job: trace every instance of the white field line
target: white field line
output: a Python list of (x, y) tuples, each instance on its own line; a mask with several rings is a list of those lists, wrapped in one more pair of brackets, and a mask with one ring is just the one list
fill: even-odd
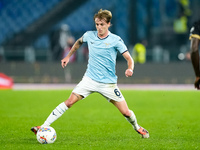
[[(122, 90), (172, 90), (179, 91), (192, 90), (196, 90), (192, 84), (118, 84), (118, 87)], [(18, 84), (14, 84), (13, 89), (14, 90), (71, 90), (77, 85), (75, 84), (22, 84), (16, 83)]]

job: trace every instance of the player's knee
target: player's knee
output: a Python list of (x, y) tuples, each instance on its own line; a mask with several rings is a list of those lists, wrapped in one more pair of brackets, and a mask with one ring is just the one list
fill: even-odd
[(69, 98), (65, 101), (66, 106), (69, 108), (73, 106), (73, 104), (82, 99), (83, 97), (77, 94), (73, 93), (72, 93)]
[(69, 108), (73, 106), (74, 102), (73, 100), (69, 99), (68, 98), (65, 102), (66, 106)]

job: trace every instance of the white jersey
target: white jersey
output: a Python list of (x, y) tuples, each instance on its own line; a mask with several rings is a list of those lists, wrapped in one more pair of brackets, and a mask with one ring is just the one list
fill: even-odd
[(117, 78), (115, 69), (116, 63), (117, 52), (119, 51), (122, 54), (127, 51), (127, 47), (126, 46), (120, 37), (116, 35), (109, 32), (108, 36), (102, 39), (98, 37), (97, 32), (98, 31), (87, 31), (83, 36), (83, 42), (87, 42), (89, 51), (89, 58), (87, 68), (85, 75), (98, 82), (105, 83), (117, 83)]

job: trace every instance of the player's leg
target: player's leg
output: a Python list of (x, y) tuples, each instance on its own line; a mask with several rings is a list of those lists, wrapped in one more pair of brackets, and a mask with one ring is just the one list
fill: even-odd
[(121, 113), (126, 119), (129, 123), (130, 122), (135, 130), (138, 130), (140, 127), (137, 122), (136, 116), (135, 115), (131, 109), (130, 111), (125, 100), (118, 102), (119, 101), (110, 100), (111, 103), (118, 108), (118, 109)]
[(75, 87), (70, 96), (66, 101), (58, 105), (52, 112), (46, 120), (42, 126), (48, 126), (54, 122), (56, 120), (69, 108), (78, 101), (86, 97), (92, 93), (93, 89), (91, 89), (91, 85), (92, 85), (91, 81), (92, 80), (84, 77), (83, 78), (79, 84)]
[(115, 105), (122, 114), (123, 115), (124, 115), (126, 119), (133, 127), (143, 138), (149, 138), (149, 134), (147, 130), (142, 127), (138, 125), (136, 117), (133, 111), (131, 109), (130, 111), (125, 100), (119, 102), (117, 101), (111, 100), (110, 102)]
[[(83, 78), (76, 87), (75, 87), (70, 96), (66, 101), (59, 104), (52, 112), (48, 117), (42, 126), (48, 126), (52, 124), (52, 123), (60, 117), (61, 117), (64, 112), (74, 104), (78, 101), (84, 98), (85, 98), (92, 93), (93, 89), (91, 89), (91, 85), (93, 85), (92, 80), (84, 77)], [(36, 134), (38, 129), (41, 127), (39, 126), (36, 126), (31, 128), (31, 130)]]
[(72, 105), (76, 103), (78, 101), (82, 99), (83, 97), (77, 94), (72, 92), (70, 96), (66, 101), (59, 104), (52, 112), (48, 117), (42, 126), (49, 126), (56, 120), (63, 115), (65, 111), (71, 107), (72, 107)]
[(138, 125), (136, 117), (132, 110), (129, 110), (129, 109), (125, 100), (119, 102), (117, 101), (111, 100), (110, 102), (116, 106), (120, 112), (124, 115), (126, 119), (133, 127), (143, 138), (149, 138), (149, 132), (145, 129), (142, 127)]
[[(98, 87), (104, 87), (99, 89), (99, 93), (101, 93), (109, 101), (117, 107), (120, 112), (124, 115), (126, 119), (133, 127), (138, 133), (142, 135), (143, 138), (147, 138), (149, 137), (149, 133), (143, 128), (138, 125), (136, 117), (133, 111), (129, 109), (125, 100), (121, 92), (116, 84), (105, 84)], [(147, 136), (144, 136), (145, 135)]]
[(106, 97), (105, 98), (117, 107), (118, 109), (125, 117), (133, 126), (135, 130), (138, 130), (140, 128), (138, 124), (137, 125), (137, 120), (134, 113), (132, 112), (134, 111), (130, 111), (125, 100), (124, 99), (124, 98), (120, 90), (116, 84), (112, 84), (112, 87), (111, 84), (105, 84), (101, 86), (98, 87), (104, 87), (99, 90), (102, 95)]
[[(73, 92), (72, 92), (70, 96), (66, 101), (59, 104), (52, 112), (45, 121), (43, 125), (42, 126), (49, 126), (55, 121), (63, 115), (65, 111), (71, 107), (72, 107), (73, 103), (74, 105), (75, 103), (83, 98), (82, 96), (77, 94)], [(31, 130), (36, 134), (38, 130), (41, 126), (35, 126), (36, 127), (32, 127)]]

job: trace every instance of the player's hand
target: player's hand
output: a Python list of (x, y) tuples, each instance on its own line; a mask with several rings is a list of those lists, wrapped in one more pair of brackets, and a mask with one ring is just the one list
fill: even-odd
[(61, 60), (61, 65), (63, 68), (66, 67), (69, 61), (69, 59), (67, 58), (65, 58)]
[(127, 77), (131, 77), (133, 74), (133, 70), (131, 69), (127, 69), (125, 72), (125, 76)]
[(194, 85), (197, 90), (199, 90), (200, 88), (200, 77), (196, 77), (196, 79)]

